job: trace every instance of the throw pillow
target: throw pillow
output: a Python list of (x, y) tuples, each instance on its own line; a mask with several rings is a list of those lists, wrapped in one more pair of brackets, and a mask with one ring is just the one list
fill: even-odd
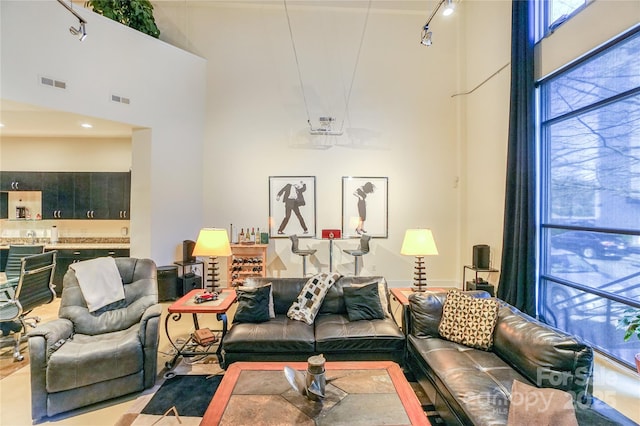
[(352, 283), (350, 287), (362, 287), (366, 285), (369, 285), (375, 282), (378, 285), (378, 293), (381, 305), (385, 316), (388, 317), (392, 317), (388, 310), (389, 304), (386, 291), (387, 289), (383, 278), (382, 280), (376, 282), (377, 281), (362, 284), (358, 284)]
[(256, 323), (265, 322), (270, 319), (269, 308), (269, 295), (271, 292), (271, 285), (267, 285), (259, 287), (245, 287), (236, 289), (236, 293), (238, 305), (233, 321), (235, 323)]
[(251, 287), (245, 286), (241, 286), (237, 288), (243, 290), (249, 289), (265, 287), (269, 287), (269, 300), (268, 302), (269, 316), (271, 319), (275, 318), (274, 302), (273, 295), (272, 284), (271, 282), (260, 286)]
[(497, 319), (499, 307), (498, 302), (494, 299), (475, 298), (458, 291), (449, 291), (443, 307), (442, 318), (439, 325), (439, 332), (442, 337), (448, 340), (478, 349), (489, 350), (493, 344), (493, 332)]
[(374, 283), (359, 287), (343, 287), (345, 305), (347, 310), (349, 321), (381, 319), (386, 318), (381, 304), (378, 289), (378, 283)]
[(577, 426), (578, 424), (571, 394), (558, 389), (546, 388), (539, 388), (514, 380), (512, 385), (507, 424), (509, 426), (534, 424), (541, 426)]
[(312, 325), (328, 290), (341, 275), (336, 273), (329, 275), (325, 273), (321, 273), (312, 277), (307, 281), (296, 299), (288, 310), (287, 315), (290, 319), (295, 320), (303, 321), (308, 324)]

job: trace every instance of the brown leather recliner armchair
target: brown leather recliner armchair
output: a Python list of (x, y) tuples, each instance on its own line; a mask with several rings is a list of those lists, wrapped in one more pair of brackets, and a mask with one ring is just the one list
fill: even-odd
[(156, 265), (151, 259), (116, 258), (116, 263), (123, 282), (125, 299), (90, 313), (81, 291), (74, 271), (70, 267), (64, 278), (58, 319), (45, 323), (29, 333), (32, 406), (32, 418), (35, 420), (148, 388), (154, 385), (157, 372), (157, 353), (159, 337), (159, 324), (162, 308), (158, 303)]

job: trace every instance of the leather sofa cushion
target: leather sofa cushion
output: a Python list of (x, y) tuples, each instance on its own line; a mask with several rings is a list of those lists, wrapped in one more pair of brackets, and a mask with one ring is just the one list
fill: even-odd
[(72, 339), (68, 340), (56, 351), (51, 354), (46, 374), (47, 391), (51, 393), (73, 389), (133, 374), (142, 370), (144, 359), (143, 350), (139, 336), (139, 324), (128, 329), (96, 336), (89, 336), (81, 334), (75, 334)]
[[(344, 302), (342, 286), (369, 284), (373, 282), (381, 283), (379, 288), (384, 288), (383, 292), (379, 292), (383, 309), (388, 317), (391, 317), (389, 310), (388, 287), (385, 278), (381, 276), (366, 277), (360, 276), (356, 277), (348, 276), (343, 276), (329, 289), (325, 297), (318, 313), (323, 314), (333, 313), (334, 314), (344, 314), (347, 312)], [(244, 285), (253, 287), (271, 283), (274, 302), (274, 309), (276, 314), (286, 314), (289, 308), (296, 299), (308, 279), (301, 277), (297, 278), (253, 277), (247, 279)]]
[(312, 352), (314, 348), (314, 334), (313, 325), (308, 325), (303, 322), (289, 319), (286, 315), (277, 315), (274, 319), (261, 323), (234, 323), (223, 340), (224, 352), (276, 353), (289, 352)]
[(539, 387), (550, 387), (571, 392), (577, 400), (586, 401), (591, 393), (593, 354), (592, 348), (578, 338), (548, 326), (519, 311), (515, 307), (504, 305), (499, 310), (498, 319), (494, 332), (494, 351), (527, 378), (529, 382), (534, 383)]
[(388, 290), (386, 280), (382, 276), (366, 277), (360, 276), (356, 277), (352, 276), (343, 276), (332, 286), (327, 293), (320, 309), (319, 314), (346, 314), (347, 312), (344, 300), (344, 293), (343, 288), (349, 286), (359, 286), (376, 282), (379, 283), (379, 293), (381, 304), (386, 315), (390, 317), (389, 311)]
[(343, 352), (390, 352), (404, 349), (405, 343), (405, 336), (393, 320), (389, 318), (372, 320), (350, 321), (346, 315), (327, 314), (317, 316), (315, 322), (316, 351), (320, 353)]
[(445, 388), (440, 390), (446, 398), (454, 398), (455, 404), (460, 406), (473, 424), (506, 424), (508, 415), (510, 389), (514, 379), (526, 383), (530, 382), (494, 353), (470, 348), (462, 345), (435, 337), (420, 338), (410, 335), (408, 344), (412, 345), (429, 366), (430, 370), (436, 375)]
[(303, 278), (263, 278), (254, 277), (246, 279), (244, 286), (247, 287), (251, 287), (262, 286), (271, 283), (274, 306), (274, 311), (276, 315), (285, 315), (290, 307), (297, 298), (307, 279)]
[[(440, 336), (439, 331), (439, 325), (442, 317), (443, 307), (446, 300), (447, 292), (415, 292), (408, 296), (410, 306), (411, 320), (411, 328), (410, 333), (420, 337), (431, 336)], [(489, 293), (482, 291), (468, 291), (463, 293), (478, 298), (486, 298), (491, 297)]]

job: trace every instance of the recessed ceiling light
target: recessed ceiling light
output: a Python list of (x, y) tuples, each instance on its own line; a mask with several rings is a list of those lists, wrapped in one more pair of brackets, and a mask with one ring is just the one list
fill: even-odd
[(93, 127), (91, 124), (87, 123), (83, 123), (82, 122), (81, 127), (89, 129)]
[(0, 128), (4, 127), (6, 126), (2, 123), (0, 123)]

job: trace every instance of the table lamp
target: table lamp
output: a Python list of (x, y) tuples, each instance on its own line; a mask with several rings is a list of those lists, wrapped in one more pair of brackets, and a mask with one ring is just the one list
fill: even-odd
[(416, 262), (414, 276), (414, 286), (413, 290), (420, 292), (426, 290), (426, 276), (423, 258), (428, 255), (438, 255), (438, 252), (431, 229), (408, 229), (405, 234), (401, 250), (401, 255), (416, 256)]
[(218, 275), (218, 268), (216, 260), (217, 255), (227, 257), (232, 254), (228, 236), (226, 229), (208, 228), (203, 228), (199, 233), (192, 255), (195, 256), (210, 256), (209, 271), (208, 277), (213, 291), (217, 291)]

